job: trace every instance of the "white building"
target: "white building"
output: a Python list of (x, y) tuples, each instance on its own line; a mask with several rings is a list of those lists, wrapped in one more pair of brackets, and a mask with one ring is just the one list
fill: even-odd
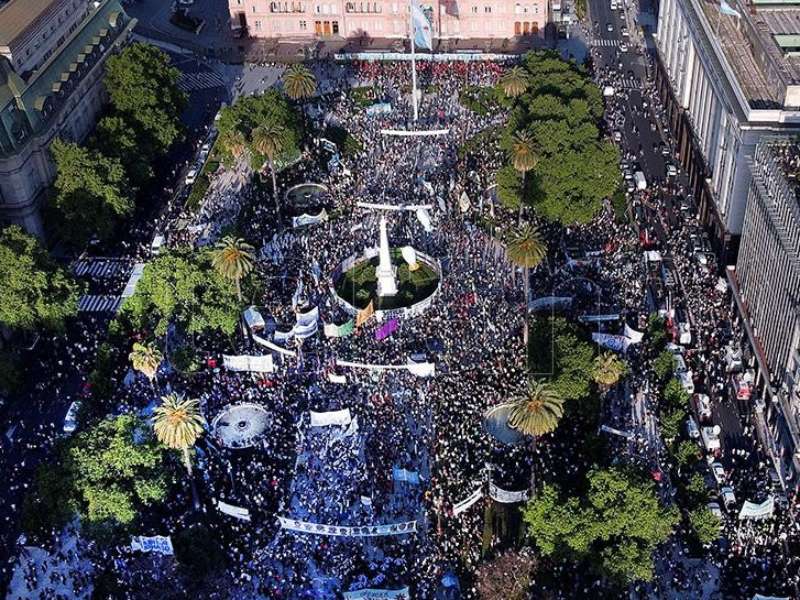
[(800, 43), (800, 4), (775, 0), (753, 0), (745, 7), (735, 0), (728, 3), (740, 16), (720, 14), (720, 0), (661, 0), (656, 36), (657, 64), (656, 83), (668, 112), (670, 127), (677, 141), (680, 159), (690, 176), (692, 190), (699, 204), (703, 222), (713, 229), (717, 249), (726, 261), (733, 262), (742, 228), (751, 174), (748, 164), (757, 143), (764, 135), (780, 133), (800, 133), (800, 57), (795, 53)]

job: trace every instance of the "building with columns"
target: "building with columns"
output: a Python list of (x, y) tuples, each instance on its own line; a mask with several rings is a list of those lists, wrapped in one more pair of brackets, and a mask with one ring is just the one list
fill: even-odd
[(734, 264), (743, 226), (751, 174), (748, 164), (759, 141), (766, 135), (800, 133), (800, 13), (800, 2), (777, 0), (729, 0), (730, 5), (739, 15), (720, 14), (720, 0), (661, 0), (655, 41), (657, 49), (656, 85), (665, 105), (671, 131), (676, 140), (679, 159), (690, 176), (691, 190), (697, 200), (703, 223), (712, 231), (715, 248), (725, 264)]
[[(409, 33), (409, 0), (229, 0), (232, 28), (254, 38), (284, 39), (302, 41), (357, 38), (363, 37), (408, 39)], [(505, 39), (517, 36), (543, 36), (545, 25), (548, 21), (549, 0), (427, 0), (420, 3), (431, 21), (434, 39)]]
[(127, 16), (117, 0), (11, 0), (0, 8), (0, 222), (20, 224), (29, 232), (41, 237), (43, 233), (39, 210), (44, 193), (56, 176), (48, 148), (55, 136), (79, 142), (91, 131), (104, 99), (102, 80), (104, 61), (125, 40), (136, 22)]

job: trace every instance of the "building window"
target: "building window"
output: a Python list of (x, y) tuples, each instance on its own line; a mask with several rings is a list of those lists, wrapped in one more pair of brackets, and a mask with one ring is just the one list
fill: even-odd
[(301, 20), (299, 24), (299, 27), (301, 31), (306, 31), (307, 29), (307, 21), (303, 20)]
[(491, 6), (485, 6), (484, 9), (486, 14), (490, 14), (492, 11), (492, 10)]
[(338, 35), (339, 33), (339, 26), (338, 21), (333, 21), (332, 24), (332, 32), (334, 35)]
[(473, 14), (477, 14), (478, 12), (478, 8), (477, 6), (473, 6), (472, 8), (472, 12)]
[(261, 31), (262, 23), (260, 20), (256, 20), (254, 23), (255, 30), (257, 31)]

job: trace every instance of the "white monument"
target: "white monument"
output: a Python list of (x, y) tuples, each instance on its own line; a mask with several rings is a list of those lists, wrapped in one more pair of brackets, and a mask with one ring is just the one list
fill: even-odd
[(381, 217), (380, 228), (379, 264), (376, 270), (377, 284), (377, 292), (379, 297), (392, 296), (397, 294), (397, 286), (395, 278), (395, 272), (391, 263), (389, 247), (386, 221), (385, 217)]

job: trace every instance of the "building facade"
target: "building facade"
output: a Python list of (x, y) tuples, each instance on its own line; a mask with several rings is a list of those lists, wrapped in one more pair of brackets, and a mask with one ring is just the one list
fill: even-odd
[[(251, 37), (305, 41), (370, 37), (406, 39), (409, 35), (409, 4), (407, 0), (228, 0), (233, 28)], [(434, 39), (505, 39), (517, 36), (543, 36), (545, 25), (548, 21), (548, 0), (442, 0), (430, 4), (422, 3), (422, 7), (431, 21)]]
[(800, 355), (800, 163), (800, 146), (788, 140), (773, 139), (759, 144), (750, 163), (751, 178), (739, 255), (733, 277), (733, 286), (751, 346), (757, 355), (763, 383), (760, 408), (764, 417), (766, 443), (787, 486), (796, 489), (800, 478)]
[(665, 105), (671, 131), (676, 140), (679, 159), (689, 175), (691, 187), (699, 206), (702, 220), (712, 230), (715, 248), (725, 264), (733, 264), (742, 232), (751, 173), (748, 165), (760, 139), (778, 133), (800, 133), (800, 61), (791, 47), (781, 43), (782, 35), (795, 29), (800, 33), (800, 10), (790, 3), (764, 9), (764, 1), (743, 7), (732, 0), (739, 17), (719, 14), (719, 0), (661, 0), (656, 36), (657, 58), (656, 85)]
[(105, 98), (102, 84), (103, 64), (113, 50), (125, 41), (135, 22), (128, 17), (117, 0), (12, 0), (0, 9), (0, 221), (19, 224), (40, 238), (43, 234), (39, 210), (42, 197), (56, 175), (49, 153), (49, 145), (55, 137), (79, 141), (90, 132)]

